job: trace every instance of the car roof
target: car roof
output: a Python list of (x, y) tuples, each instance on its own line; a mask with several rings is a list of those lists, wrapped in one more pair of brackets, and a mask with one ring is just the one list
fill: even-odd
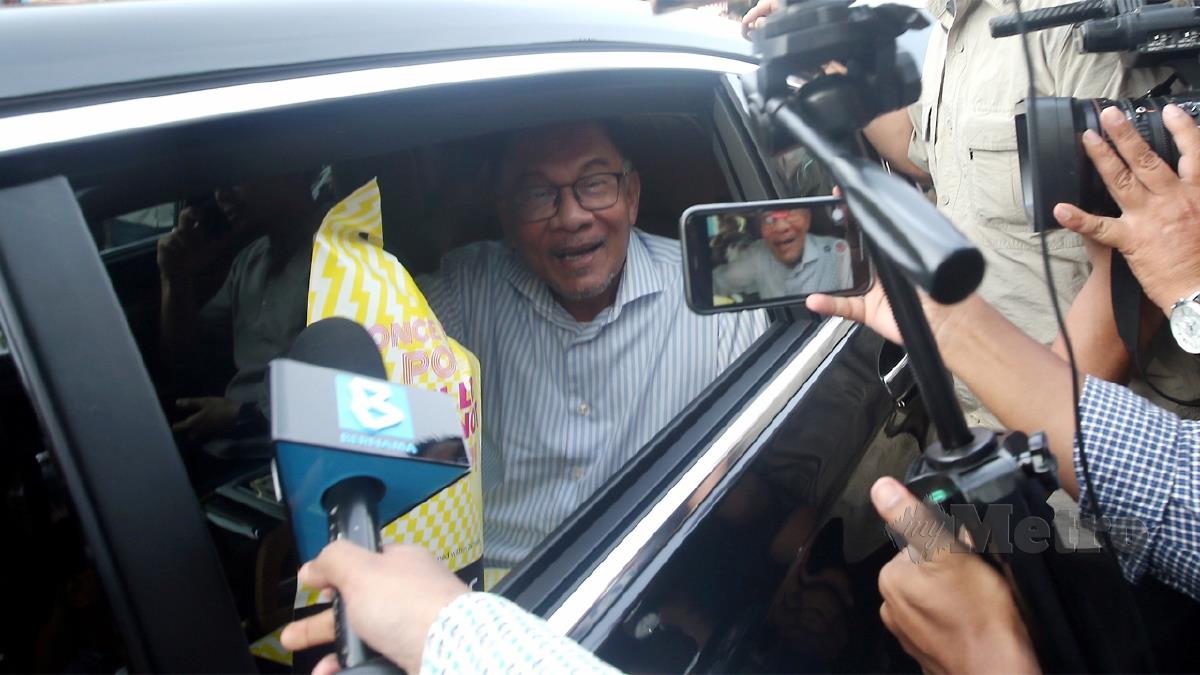
[(618, 45), (710, 53), (750, 60), (750, 44), (740, 37), (735, 22), (690, 10), (659, 16), (652, 15), (648, 3), (638, 0), (441, 0), (432, 3), (411, 0), (144, 0), (123, 2), (0, 9), (0, 101), (131, 84), (320, 63), (386, 58), (406, 59), (429, 53), (490, 53), (535, 50), (540, 46), (600, 49)]

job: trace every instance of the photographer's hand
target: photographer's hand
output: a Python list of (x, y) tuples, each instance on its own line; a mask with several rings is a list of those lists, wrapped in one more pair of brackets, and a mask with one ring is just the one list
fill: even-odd
[(1101, 113), (1102, 126), (1115, 145), (1116, 152), (1097, 134), (1090, 130), (1083, 134), (1084, 147), (1123, 214), (1118, 218), (1097, 216), (1067, 204), (1057, 204), (1053, 214), (1063, 226), (1121, 251), (1148, 297), (1164, 312), (1168, 312), (1176, 301), (1200, 288), (1200, 131), (1192, 117), (1173, 104), (1163, 109), (1163, 120), (1173, 136), (1181, 157), (1177, 174), (1151, 149), (1121, 112), (1111, 107)]
[[(864, 324), (889, 341), (902, 345), (903, 341), (887, 298), (881, 283), (877, 281), (864, 296), (844, 297), (816, 294), (810, 295), (806, 301), (807, 308), (819, 314), (840, 316)], [(964, 305), (942, 305), (933, 301), (921, 289), (916, 290), (933, 335), (937, 338), (943, 325), (952, 319)]]
[[(1074, 497), (1079, 494), (1073, 463), (1073, 441), (1075, 429), (1070, 369), (1063, 360), (1015, 326), (978, 295), (972, 295), (956, 305), (940, 305), (918, 291), (929, 324), (946, 367), (969, 387), (1006, 427), (1028, 433), (1044, 431), (1058, 462), (1058, 475), (1063, 488)], [(901, 342), (892, 312), (880, 284), (876, 284), (864, 297), (809, 296), (806, 304), (809, 309), (820, 314), (835, 315), (863, 323), (884, 337), (897, 343)]]
[(882, 477), (873, 485), (870, 496), (881, 518), (909, 544), (881, 569), (878, 584), (884, 601), (879, 611), (883, 622), (926, 673), (1040, 673), (1031, 642), (1007, 582), (962, 542), (956, 542), (925, 505), (893, 478)]
[(751, 31), (757, 29), (761, 24), (760, 20), (770, 15), (779, 8), (779, 0), (759, 0), (757, 4), (748, 11), (743, 17), (741, 23), (743, 36), (749, 39)]

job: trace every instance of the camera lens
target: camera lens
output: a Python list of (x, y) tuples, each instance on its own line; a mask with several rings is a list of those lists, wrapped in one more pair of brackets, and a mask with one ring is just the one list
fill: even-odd
[[(1119, 211), (1083, 149), (1079, 139), (1086, 129), (1091, 129), (1108, 140), (1099, 123), (1099, 115), (1105, 108), (1116, 107), (1130, 120), (1148, 145), (1174, 169), (1178, 166), (1179, 152), (1162, 120), (1162, 107), (1173, 102), (1196, 119), (1200, 119), (1200, 96), (1185, 95), (1127, 99), (1077, 99), (1062, 97), (1038, 97), (1034, 100), (1038, 147), (1030, 148), (1025, 101), (1017, 108), (1016, 129), (1022, 188), (1027, 216), (1038, 231), (1059, 227), (1052, 214), (1053, 205), (1062, 202), (1074, 204), (1088, 211), (1102, 215), (1118, 215)], [(1029, 170), (1030, 158), (1037, 156), (1040, 185), (1033, 186)]]

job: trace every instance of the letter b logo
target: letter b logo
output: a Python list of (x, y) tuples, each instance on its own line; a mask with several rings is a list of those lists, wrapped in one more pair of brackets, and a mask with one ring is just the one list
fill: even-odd
[(405, 391), (386, 382), (339, 374), (336, 379), (339, 420), (339, 426), (344, 430), (400, 438), (408, 440), (413, 438), (411, 414)]

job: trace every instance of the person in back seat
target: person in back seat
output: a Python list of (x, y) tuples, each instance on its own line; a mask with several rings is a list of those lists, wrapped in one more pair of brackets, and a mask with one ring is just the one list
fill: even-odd
[(700, 316), (689, 311), (684, 298), (680, 243), (635, 229), (641, 186), (639, 176), (602, 124), (586, 123), (528, 129), (512, 134), (504, 145), (499, 170), (497, 209), (506, 240), (474, 243), (446, 254), (437, 273), (416, 280), (447, 332), (478, 356), (483, 369), (485, 560), (489, 566), (507, 567), (517, 562), (598, 489), (708, 385), (759, 335), (766, 325), (763, 313)]
[(173, 425), (174, 432), (195, 443), (262, 432), (267, 410), (266, 371), (270, 360), (285, 353), (306, 322), (308, 281), (312, 238), (324, 214), (314, 201), (309, 174), (295, 173), (261, 179), (216, 192), (216, 202), (234, 230), (264, 233), (238, 253), (222, 287), (201, 307), (194, 284), (203, 243), (202, 224), (186, 209), (181, 213), (178, 226), (158, 242), (158, 261), (161, 277), (162, 299), (161, 333), (163, 354), (168, 363), (203, 357), (217, 346), (231, 344), (236, 371), (222, 395), (179, 399), (176, 404), (185, 417)]

